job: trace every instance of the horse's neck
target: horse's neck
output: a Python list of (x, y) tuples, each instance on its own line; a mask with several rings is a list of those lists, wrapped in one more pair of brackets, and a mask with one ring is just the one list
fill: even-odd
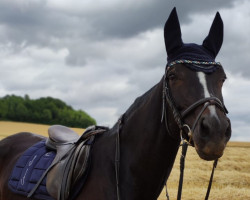
[(120, 171), (121, 194), (124, 199), (155, 199), (161, 191), (165, 181), (168, 177), (174, 162), (178, 148), (179, 141), (170, 137), (166, 130), (165, 124), (161, 122), (162, 106), (162, 81), (144, 95), (136, 100), (129, 110), (125, 113), (120, 135), (121, 150)]

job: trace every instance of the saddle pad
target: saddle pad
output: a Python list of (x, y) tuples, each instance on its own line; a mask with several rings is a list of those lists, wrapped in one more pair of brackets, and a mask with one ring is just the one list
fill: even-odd
[[(42, 142), (37, 143), (25, 151), (24, 153), (18, 160), (14, 167), (8, 183), (9, 188), (12, 192), (26, 196), (27, 196), (39, 180), (43, 174), (50, 165), (55, 157), (56, 153), (55, 151), (52, 151), (46, 148), (45, 141), (40, 141)], [(46, 176), (42, 182), (37, 189), (33, 196), (35, 198), (41, 200), (55, 200), (48, 193), (46, 187)]]

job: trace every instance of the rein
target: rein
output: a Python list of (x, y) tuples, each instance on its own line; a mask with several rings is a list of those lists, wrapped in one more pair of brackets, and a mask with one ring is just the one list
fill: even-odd
[(121, 200), (119, 185), (119, 177), (120, 161), (120, 131), (122, 124), (123, 120), (123, 116), (125, 115), (122, 115), (119, 119), (117, 123), (118, 124), (117, 127), (116, 141), (115, 144), (116, 142), (115, 149), (115, 171), (116, 187), (116, 192), (117, 200)]
[[(163, 87), (163, 104), (162, 117), (161, 121), (163, 122), (163, 119), (165, 119), (165, 123), (167, 131), (170, 133), (170, 130), (168, 124), (166, 106), (166, 102), (167, 102), (171, 109), (173, 113), (174, 118), (180, 130), (180, 134), (181, 142), (180, 146), (182, 146), (182, 152), (180, 160), (180, 173), (179, 184), (178, 189), (177, 200), (181, 200), (182, 189), (184, 172), (185, 164), (185, 159), (188, 146), (193, 146), (192, 141), (192, 133), (193, 133), (200, 118), (208, 106), (213, 105), (214, 105), (224, 112), (226, 115), (228, 112), (226, 108), (222, 102), (216, 97), (210, 97), (201, 99), (197, 101), (191, 105), (185, 110), (181, 113), (180, 113), (176, 107), (174, 100), (172, 96), (167, 77), (167, 74), (169, 67), (168, 67), (164, 76)], [(188, 115), (195, 109), (202, 105), (204, 105), (203, 106), (196, 118), (191, 128), (186, 124), (184, 123), (183, 119)], [(217, 165), (218, 160), (217, 158), (214, 162), (212, 171), (207, 191), (205, 198), (205, 200), (208, 200), (212, 184), (213, 177), (214, 173), (214, 171)], [(188, 133), (189, 141), (183, 138), (183, 135), (184, 129), (188, 129)], [(166, 194), (167, 200), (169, 200), (169, 196), (166, 187)]]
[(120, 160), (120, 131), (123, 119), (123, 115), (119, 118), (118, 123), (116, 138), (116, 143), (115, 160), (115, 172), (116, 182), (116, 186), (117, 200), (120, 200), (121, 199), (120, 195), (119, 184), (119, 176)]
[[(182, 152), (180, 160), (180, 174), (178, 190), (177, 196), (177, 200), (181, 200), (182, 191), (183, 181), (184, 174), (185, 162), (186, 154), (188, 146), (190, 145), (189, 142), (188, 142), (182, 138), (182, 144), (179, 146), (182, 146)], [(209, 183), (207, 190), (206, 197), (205, 195), (205, 200), (208, 200), (212, 184), (213, 180), (214, 171), (217, 166), (218, 159), (216, 159), (215, 161), (214, 159), (213, 167), (210, 178)], [(167, 190), (167, 187), (166, 189), (166, 194), (167, 200), (170, 200)]]

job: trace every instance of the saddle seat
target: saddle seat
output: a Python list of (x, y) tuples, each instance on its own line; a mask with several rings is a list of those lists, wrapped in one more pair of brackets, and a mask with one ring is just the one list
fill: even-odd
[(51, 149), (56, 150), (58, 146), (63, 145), (71, 144), (77, 141), (80, 137), (76, 132), (69, 128), (61, 125), (52, 125), (48, 130), (49, 139), (47, 139), (46, 144), (47, 147)]
[[(48, 132), (49, 136), (46, 141), (46, 147), (52, 150), (56, 150), (56, 155), (53, 161), (50, 166), (47, 170), (43, 175), (42, 180), (46, 176), (46, 187), (49, 194), (54, 198), (58, 200), (67, 200), (71, 196), (78, 192), (79, 188), (83, 186), (83, 178), (86, 177), (86, 173), (89, 166), (90, 149), (96, 135), (104, 132), (108, 130), (108, 127), (96, 126), (92, 126), (86, 129), (84, 133), (80, 136), (72, 130), (64, 126), (58, 125), (54, 125), (49, 128)], [(36, 188), (40, 183), (37, 183), (36, 187), (33, 190), (29, 195), (31, 197)]]

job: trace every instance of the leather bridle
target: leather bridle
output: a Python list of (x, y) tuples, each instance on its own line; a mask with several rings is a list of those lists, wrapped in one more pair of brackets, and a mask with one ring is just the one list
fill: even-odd
[[(228, 112), (224, 104), (216, 97), (209, 97), (201, 99), (197, 101), (191, 105), (182, 112), (179, 111), (176, 106), (174, 99), (172, 95), (171, 90), (169, 85), (168, 74), (169, 67), (167, 67), (166, 70), (164, 77), (163, 84), (163, 102), (162, 117), (161, 121), (165, 121), (166, 128), (169, 134), (171, 135), (171, 134), (168, 123), (166, 106), (166, 102), (167, 102), (173, 113), (174, 118), (180, 130), (180, 136), (181, 140), (182, 152), (180, 163), (180, 175), (178, 193), (177, 200), (180, 200), (181, 198), (183, 179), (185, 163), (185, 158), (187, 150), (188, 145), (193, 146), (194, 146), (193, 142), (192, 141), (192, 134), (193, 134), (198, 122), (206, 108), (211, 105), (215, 105), (218, 108), (226, 115)], [(189, 125), (185, 124), (184, 119), (196, 109), (203, 105), (193, 124), (191, 129)], [(212, 171), (207, 192), (205, 199), (206, 200), (208, 199), (212, 183), (212, 182), (214, 171), (217, 165), (218, 160), (217, 158), (214, 162)], [(184, 139), (183, 135), (186, 131), (187, 129), (187, 138), (190, 138), (188, 139)], [(168, 200), (169, 200), (168, 194), (166, 189), (166, 196)]]
[[(172, 96), (171, 90), (169, 85), (169, 81), (167, 77), (169, 67), (167, 67), (163, 82), (163, 101), (162, 118), (162, 122), (164, 118), (167, 130), (170, 134), (170, 130), (169, 127), (166, 112), (167, 114), (166, 107), (166, 102), (167, 102), (173, 113), (174, 118), (180, 130), (183, 131), (186, 126), (190, 132), (193, 133), (200, 118), (203, 113), (207, 107), (211, 105), (215, 105), (217, 107), (226, 115), (228, 112), (224, 104), (216, 97), (209, 97), (203, 98), (190, 105), (190, 106), (183, 111), (181, 112), (178, 110), (174, 100)], [(185, 117), (200, 106), (202, 105), (204, 105), (203, 106), (200, 112), (197, 116), (194, 123), (191, 129), (184, 121)], [(189, 132), (189, 137), (191, 136)]]

